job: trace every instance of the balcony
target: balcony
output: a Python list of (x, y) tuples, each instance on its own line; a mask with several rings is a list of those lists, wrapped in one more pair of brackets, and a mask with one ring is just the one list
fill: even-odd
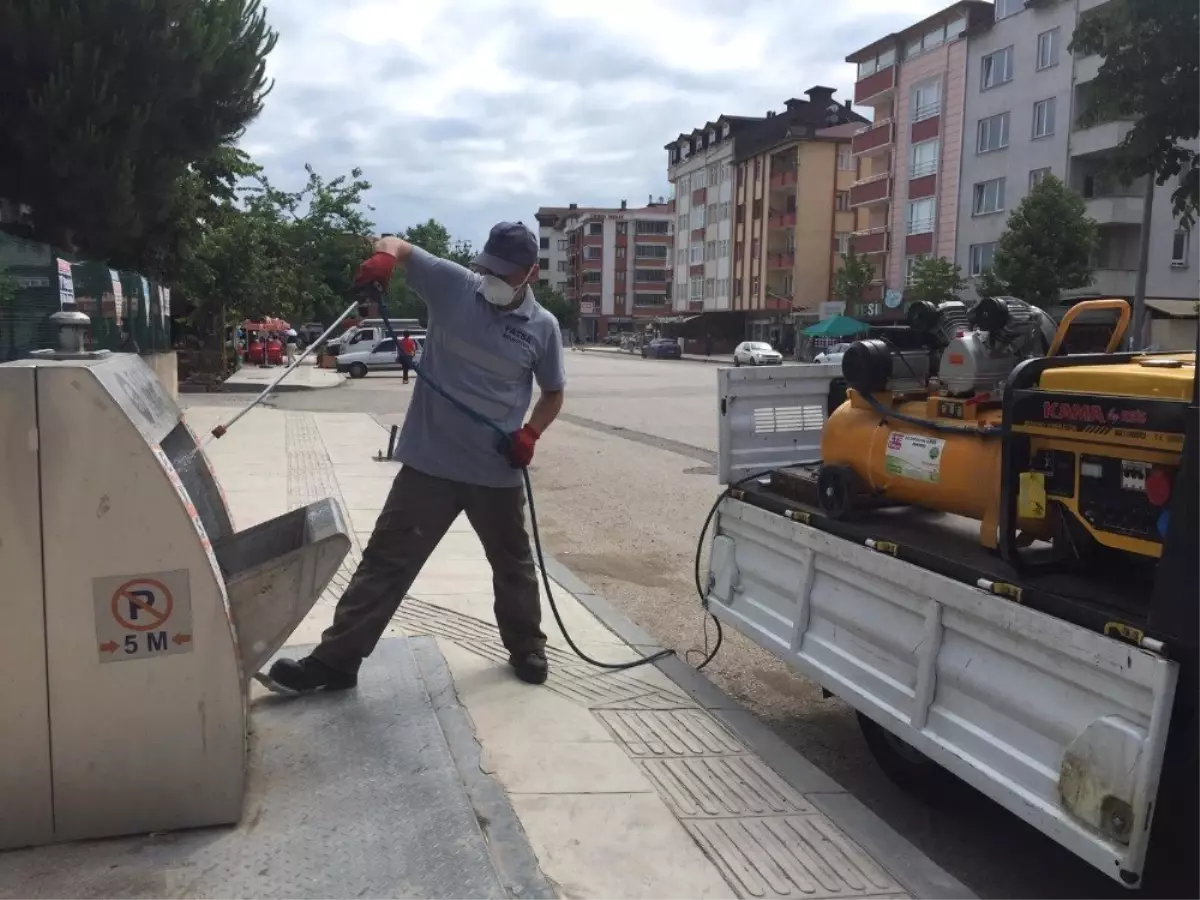
[(1086, 200), (1087, 215), (1101, 225), (1131, 225), (1140, 226), (1143, 216), (1144, 196), (1110, 195), (1094, 197)]
[(1098, 296), (1131, 297), (1135, 292), (1135, 287), (1137, 276), (1136, 270), (1128, 269), (1114, 269), (1096, 268), (1094, 272), (1094, 279), (1092, 284), (1086, 288), (1072, 293)]
[(795, 185), (797, 180), (797, 173), (795, 169), (789, 169), (773, 174), (770, 179), (770, 188), (774, 190), (790, 187)]
[(851, 245), (856, 253), (861, 254), (887, 253), (890, 248), (890, 232), (886, 225), (851, 233)]
[(855, 134), (852, 140), (852, 154), (856, 156), (876, 156), (890, 151), (893, 146), (895, 138), (895, 124), (891, 118), (886, 118), (867, 127)]
[(795, 211), (785, 213), (773, 214), (768, 219), (768, 229), (775, 229), (794, 228), (796, 221), (796, 215)]
[(893, 91), (896, 85), (897, 66), (893, 65), (878, 71), (858, 81), (855, 86), (854, 103), (859, 104), (869, 104), (883, 99)]
[(789, 270), (794, 268), (795, 262), (794, 250), (789, 252), (773, 253), (767, 255), (767, 268), (772, 269)]
[(856, 182), (850, 188), (850, 204), (851, 208), (884, 204), (889, 203), (891, 196), (892, 181), (890, 173), (881, 173)]
[(1070, 137), (1070, 152), (1072, 156), (1083, 156), (1102, 153), (1115, 149), (1134, 127), (1134, 122), (1122, 120), (1103, 123), (1091, 127), (1074, 130)]

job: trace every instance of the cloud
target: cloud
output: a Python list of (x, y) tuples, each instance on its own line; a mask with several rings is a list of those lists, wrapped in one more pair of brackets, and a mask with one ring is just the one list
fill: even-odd
[(836, 87), (843, 100), (853, 91), (854, 68), (842, 62), (847, 53), (938, 10), (945, 3), (913, 0), (901, 15), (890, 0), (843, 0), (813, 13), (812, 4), (775, 0), (612, 0), (586, 4), (573, 0), (433, 0), (399, 4), (386, 0), (276, 0), (267, 7), (268, 20), (281, 36), (267, 66), (276, 86), (241, 143), (282, 187), (300, 184), (305, 162), (329, 179), (359, 166), (373, 186), (368, 197), (378, 229), (392, 232), (433, 216), (458, 236), (480, 244), (492, 223), (503, 218), (531, 222), (540, 205), (609, 205), (667, 194), (665, 142), (722, 114), (760, 115), (817, 83)]

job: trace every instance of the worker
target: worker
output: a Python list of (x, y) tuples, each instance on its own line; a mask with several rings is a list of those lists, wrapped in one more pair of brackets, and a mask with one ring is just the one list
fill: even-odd
[[(522, 469), (532, 461), (536, 442), (562, 409), (565, 384), (561, 335), (556, 318), (537, 302), (530, 285), (538, 280), (539, 239), (521, 223), (501, 223), (492, 228), (484, 249), (467, 269), (394, 237), (381, 238), (356, 276), (356, 285), (375, 283), (385, 288), (397, 264), (405, 271), (406, 284), (420, 295), (428, 307), (428, 328), (419, 378), (393, 455), (402, 463), (354, 576), (337, 606), (333, 621), (310, 656), (297, 660), (281, 659), (268, 672), (279, 687), (298, 692), (354, 688), (361, 661), (371, 653), (424, 564), (460, 513), (464, 513), (480, 540), (493, 573), (494, 609), (499, 633), (517, 677), (530, 684), (543, 684), (548, 675), (537, 575), (525, 523)], [(510, 435), (502, 449), (492, 428), (468, 415), (431, 387), (432, 383)], [(542, 393), (523, 425), (535, 379)]]
[(416, 342), (411, 336), (409, 330), (403, 331), (399, 346), (399, 360), (402, 370), (403, 380), (404, 385), (409, 383), (409, 372), (414, 360), (417, 348)]

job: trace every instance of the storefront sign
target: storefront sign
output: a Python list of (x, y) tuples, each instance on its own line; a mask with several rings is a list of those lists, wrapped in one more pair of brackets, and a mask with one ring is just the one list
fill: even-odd
[(595, 314), (595, 303), (591, 301), (580, 301), (580, 313), (583, 315), (590, 315)]

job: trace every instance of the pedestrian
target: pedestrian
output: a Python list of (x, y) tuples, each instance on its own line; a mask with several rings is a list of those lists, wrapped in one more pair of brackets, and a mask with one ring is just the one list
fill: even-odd
[[(356, 285), (375, 283), (386, 289), (395, 265), (404, 269), (406, 282), (428, 306), (428, 327), (419, 378), (393, 455), (402, 463), (356, 571), (316, 649), (307, 658), (278, 660), (269, 675), (282, 688), (298, 692), (354, 688), (360, 664), (374, 648), (426, 561), (461, 512), (479, 537), (492, 570), (496, 624), (518, 679), (540, 685), (548, 676), (537, 573), (525, 524), (522, 470), (532, 461), (536, 442), (562, 410), (565, 384), (561, 335), (557, 319), (537, 302), (530, 285), (538, 279), (539, 239), (521, 223), (498, 223), (469, 269), (428, 253), (397, 237), (380, 238), (373, 254), (358, 270)], [(509, 437), (501, 447), (492, 428), (470, 417), (431, 385), (498, 425)], [(542, 393), (525, 421), (535, 379)]]
[(298, 334), (295, 329), (289, 327), (286, 332), (285, 340), (286, 354), (286, 360), (289, 365), (294, 362), (297, 350), (298, 338)]
[(713, 337), (711, 333), (707, 333), (705, 341), (705, 355), (711, 357), (713, 350)]
[(398, 356), (402, 371), (403, 378), (402, 383), (409, 384), (409, 372), (414, 360), (417, 348), (416, 342), (411, 336), (409, 330), (404, 330), (399, 345), (399, 352)]

